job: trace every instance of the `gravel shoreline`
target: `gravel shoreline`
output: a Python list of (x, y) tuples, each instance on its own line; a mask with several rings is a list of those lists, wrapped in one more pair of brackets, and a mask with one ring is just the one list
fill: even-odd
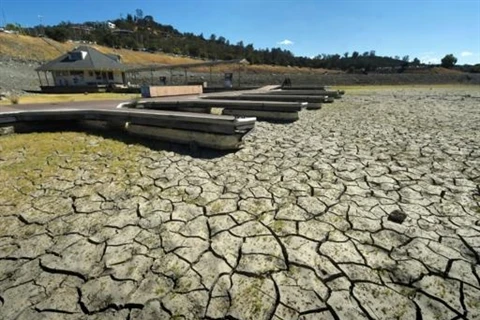
[[(249, 72), (241, 74), (241, 84), (247, 86), (256, 86), (274, 84), (279, 84), (283, 81), (285, 77), (290, 77), (293, 84), (301, 85), (306, 84), (339, 85), (389, 85), (412, 84), (469, 84), (480, 85), (480, 74), (370, 74), (366, 75), (362, 74), (319, 74), (257, 73)], [(39, 90), (39, 82), (37, 74), (34, 70), (41, 63), (33, 61), (19, 61), (8, 57), (0, 56), (0, 93), (23, 95), (29, 93), (24, 90)], [(207, 73), (189, 73), (189, 81), (209, 81), (211, 75)], [(214, 78), (213, 85), (222, 85), (222, 74), (214, 74)], [(173, 82), (180, 83), (184, 83), (183, 71), (177, 73)], [(170, 74), (164, 73), (155, 73), (155, 80), (161, 75), (167, 76)], [(238, 85), (238, 74), (234, 74), (234, 84)], [(146, 81), (151, 80), (146, 75)]]

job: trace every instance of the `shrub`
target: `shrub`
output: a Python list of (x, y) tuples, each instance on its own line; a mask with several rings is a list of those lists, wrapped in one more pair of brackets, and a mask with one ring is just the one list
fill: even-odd
[(9, 98), (10, 102), (13, 104), (18, 104), (19, 102), (19, 97), (16, 95), (11, 95)]
[(441, 66), (446, 68), (450, 68), (454, 66), (457, 62), (457, 58), (451, 54), (447, 54), (441, 61)]
[(472, 66), (469, 71), (469, 72), (474, 73), (480, 73), (480, 64), (475, 64), (477, 65)]

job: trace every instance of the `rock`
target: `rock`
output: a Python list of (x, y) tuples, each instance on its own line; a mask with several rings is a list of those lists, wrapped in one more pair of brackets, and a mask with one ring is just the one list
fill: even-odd
[(407, 216), (406, 214), (399, 210), (395, 210), (391, 212), (388, 217), (388, 220), (396, 223), (401, 224), (403, 223)]
[[(5, 127), (0, 127), (0, 136), (5, 135), (13, 134), (15, 131), (13, 126), (7, 126)], [(0, 100), (2, 100), (1, 97)]]

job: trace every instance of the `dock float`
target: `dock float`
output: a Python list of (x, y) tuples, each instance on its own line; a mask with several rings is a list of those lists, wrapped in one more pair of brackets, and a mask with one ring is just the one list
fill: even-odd
[(336, 99), (341, 98), (341, 93), (338, 91), (313, 90), (271, 90), (273, 91), (269, 91), (265, 94), (274, 95), (292, 95), (313, 96), (324, 96), (336, 98)]
[[(331, 87), (329, 86), (325, 86), (307, 85), (303, 86), (299, 85), (300, 86), (285, 86), (281, 87), (282, 90), (291, 91), (307, 90), (322, 91), (327, 91), (331, 90)], [(346, 91), (342, 90), (336, 90), (338, 91), (340, 95), (344, 95)]]
[(0, 112), (0, 131), (10, 133), (45, 131), (69, 129), (119, 131), (137, 136), (177, 143), (202, 146), (214, 149), (227, 150), (239, 149), (243, 144), (244, 137), (254, 129), (256, 120), (254, 117), (244, 118), (238, 118), (233, 116), (205, 114), (173, 111), (121, 109), (47, 109), (45, 110), (25, 110)]
[(331, 87), (327, 86), (308, 85), (298, 85), (296, 86), (282, 86), (281, 89), (284, 90), (319, 90), (326, 91)]
[(288, 122), (298, 120), (298, 112), (304, 108), (311, 109), (321, 109), (321, 103), (291, 102), (257, 101), (246, 101), (215, 99), (207, 99), (198, 99), (171, 101), (139, 101), (131, 105), (126, 104), (124, 107), (129, 107), (162, 110), (170, 110), (196, 112), (210, 113), (212, 108), (221, 108), (224, 115), (231, 115), (245, 117), (255, 116), (258, 120), (275, 121), (283, 121)]
[(232, 96), (233, 95), (222, 95), (208, 96), (207, 99), (224, 100), (237, 100), (260, 101), (265, 101), (288, 102), (297, 102), (318, 103), (324, 103), (333, 102), (333, 98), (331, 98), (324, 96), (316, 96), (294, 95), (282, 95), (272, 94), (268, 93), (251, 94), (244, 94)]

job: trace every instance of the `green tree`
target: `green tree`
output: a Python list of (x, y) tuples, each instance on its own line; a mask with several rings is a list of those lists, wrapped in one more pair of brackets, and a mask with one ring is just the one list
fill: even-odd
[(480, 64), (475, 64), (477, 65), (472, 66), (469, 71), (469, 72), (474, 73), (480, 73)]
[(69, 30), (67, 27), (59, 25), (51, 28), (47, 28), (45, 31), (46, 36), (50, 38), (59, 42), (64, 42), (68, 39), (69, 35)]
[(136, 9), (135, 12), (135, 16), (137, 19), (138, 20), (142, 20), (143, 18), (143, 11), (140, 9)]
[(150, 15), (146, 15), (144, 18), (145, 24), (148, 26), (153, 26), (155, 22), (154, 19), (154, 17)]
[(454, 66), (457, 62), (457, 58), (452, 54), (448, 54), (443, 58), (441, 60), (441, 66), (446, 68), (450, 68)]

